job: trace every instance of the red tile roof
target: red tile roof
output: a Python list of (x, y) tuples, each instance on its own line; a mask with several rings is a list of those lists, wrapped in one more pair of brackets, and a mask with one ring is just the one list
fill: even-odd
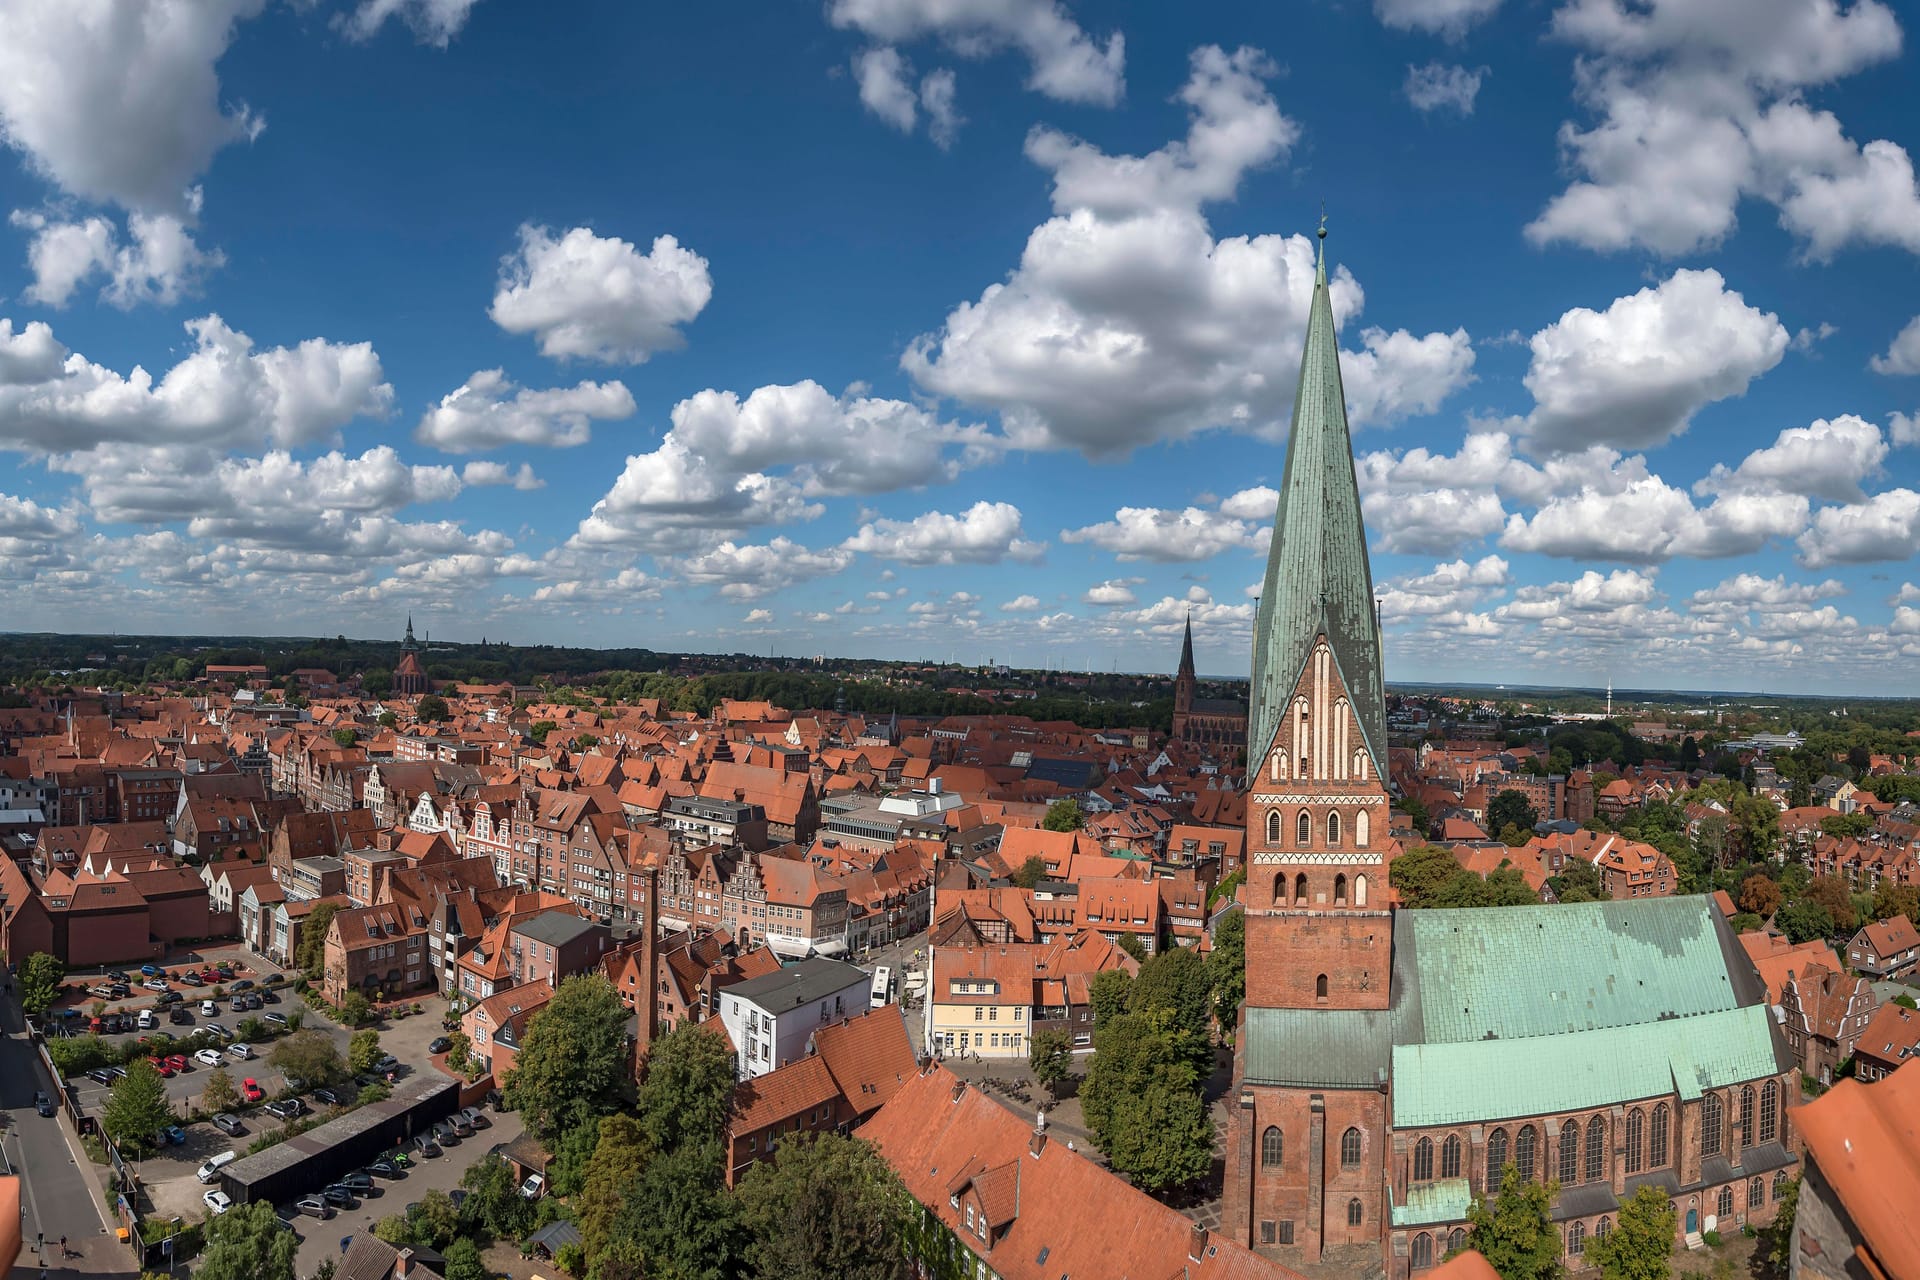
[(1869, 1084), (1843, 1078), (1825, 1095), (1797, 1109), (1795, 1124), (1812, 1160), (1862, 1237), (1878, 1273), (1900, 1280), (1920, 1278), (1920, 1217), (1911, 1208), (1920, 1198), (1920, 1067), (1910, 1061), (1885, 1079)]

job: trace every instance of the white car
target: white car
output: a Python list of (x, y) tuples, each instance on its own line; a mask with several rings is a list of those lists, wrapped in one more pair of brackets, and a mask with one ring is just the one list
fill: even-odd
[(225, 1192), (218, 1190), (209, 1190), (203, 1194), (203, 1200), (213, 1215), (221, 1215), (228, 1211), (232, 1205), (231, 1199)]
[(204, 1048), (194, 1054), (194, 1060), (205, 1066), (216, 1067), (222, 1065), (225, 1060), (220, 1051), (212, 1048)]
[(218, 1009), (214, 1001), (209, 999), (201, 1002), (199, 1013), (202, 1017), (213, 1017), (217, 1015)]
[(250, 1059), (254, 1056), (250, 1045), (245, 1042), (237, 1042), (227, 1046), (226, 1051), (229, 1056), (236, 1060), (245, 1060)]

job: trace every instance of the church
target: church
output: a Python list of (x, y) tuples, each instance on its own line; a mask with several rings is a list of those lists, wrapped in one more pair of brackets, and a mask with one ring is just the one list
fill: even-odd
[(1197, 677), (1194, 665), (1192, 623), (1190, 615), (1186, 623), (1183, 645), (1175, 680), (1172, 736), (1175, 741), (1216, 749), (1224, 755), (1236, 757), (1246, 743), (1247, 713), (1244, 705), (1233, 699), (1201, 699), (1196, 697)]
[(1677, 1243), (1770, 1221), (1795, 1166), (1788, 1102), (1798, 1097), (1798, 1075), (1772, 1018), (1765, 988), (1710, 896), (1467, 910), (1399, 910), (1392, 897), (1383, 655), (1325, 272), (1325, 228), (1265, 580), (1255, 624), (1247, 767), (1246, 993), (1234, 1051), (1223, 1229), (1262, 1254), (1309, 1273), (1384, 1274), (1399, 1280), (1430, 1270), (1465, 1241), (1469, 1203), (1511, 1164), (1526, 1178), (1559, 1184), (1552, 1213), (1571, 1270), (1641, 1186), (1658, 1186), (1676, 1207)]

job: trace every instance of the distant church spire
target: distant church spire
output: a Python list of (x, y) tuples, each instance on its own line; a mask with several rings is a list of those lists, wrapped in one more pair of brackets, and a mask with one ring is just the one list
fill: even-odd
[(1197, 684), (1194, 663), (1191, 618), (1190, 609), (1187, 615), (1183, 645), (1174, 686), (1174, 711), (1175, 719), (1174, 734), (1176, 738), (1185, 738), (1185, 719), (1191, 712)]
[(403, 642), (403, 650), (412, 651), (417, 647), (412, 620), (409, 614), (407, 621), (405, 635)]
[(1314, 289), (1268, 563), (1255, 624), (1249, 750), (1263, 752), (1272, 741), (1319, 632), (1325, 631), (1378, 776), (1385, 776), (1385, 700), (1380, 635), (1352, 452), (1326, 268), (1323, 217)]
[(1177, 675), (1183, 677), (1194, 675), (1193, 638), (1190, 609), (1186, 616), (1183, 646), (1178, 668)]

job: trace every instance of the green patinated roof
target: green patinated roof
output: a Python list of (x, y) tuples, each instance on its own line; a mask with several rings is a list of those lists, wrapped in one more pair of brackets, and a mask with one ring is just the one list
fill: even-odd
[(1465, 1218), (1472, 1202), (1471, 1186), (1466, 1178), (1452, 1178), (1412, 1184), (1407, 1188), (1405, 1205), (1395, 1204), (1391, 1207), (1392, 1225), (1396, 1227), (1421, 1225), (1439, 1222), (1454, 1222)]
[(1244, 1081), (1257, 1084), (1372, 1089), (1385, 1085), (1393, 1036), (1393, 1014), (1389, 1011), (1247, 1008), (1244, 1031)]
[(1548, 1036), (1718, 1012), (1755, 1000), (1761, 993), (1745, 981), (1738, 990), (1733, 976), (1746, 970), (1729, 964), (1719, 913), (1708, 896), (1682, 897), (1497, 909), (1408, 911), (1401, 913), (1396, 926), (1396, 979), (1405, 993), (1405, 978), (1417, 975), (1398, 1042), (1441, 1043)]
[(1318, 268), (1266, 574), (1255, 627), (1248, 746), (1252, 758), (1264, 753), (1277, 730), (1280, 714), (1302, 671), (1317, 632), (1325, 627), (1378, 776), (1386, 776), (1385, 700), (1380, 637), (1348, 425), (1323, 250)]
[(1579, 1110), (1677, 1091), (1682, 1100), (1699, 1097), (1701, 1091), (1778, 1073), (1770, 1008), (1763, 1004), (1676, 1019), (1530, 1039), (1396, 1045), (1392, 1052), (1394, 1127), (1409, 1127), (1476, 1122)]

